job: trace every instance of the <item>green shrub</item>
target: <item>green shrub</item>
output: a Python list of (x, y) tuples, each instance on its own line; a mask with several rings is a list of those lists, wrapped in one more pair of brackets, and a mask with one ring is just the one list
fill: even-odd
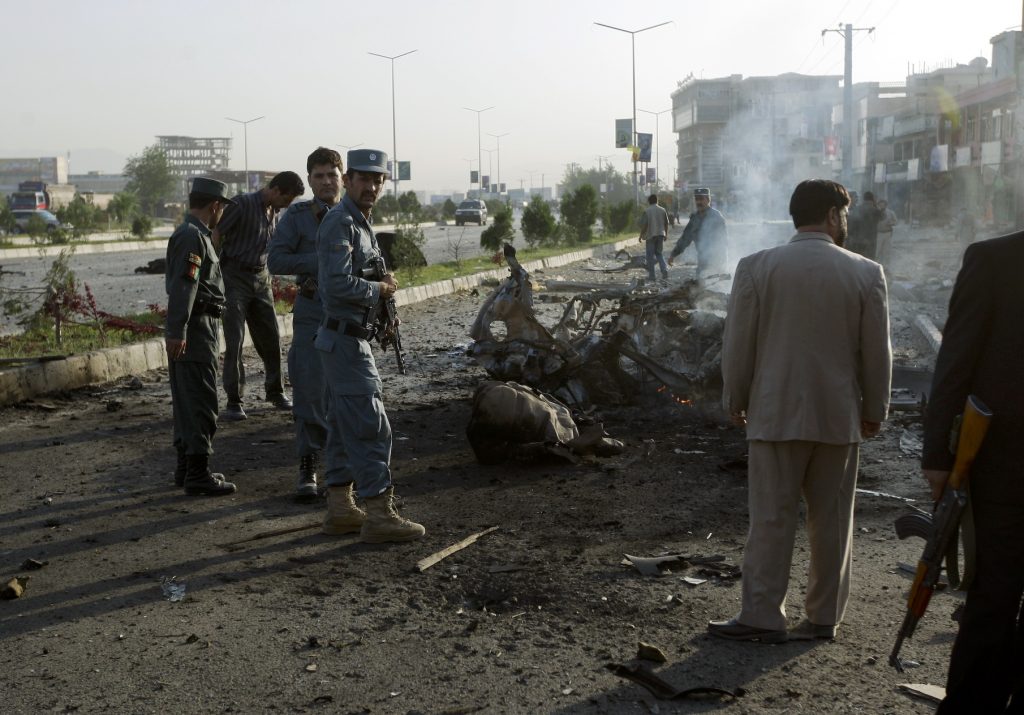
[(534, 195), (528, 205), (524, 208), (520, 226), (528, 246), (533, 247), (550, 243), (557, 235), (557, 223), (547, 202), (540, 195)]
[(148, 215), (139, 215), (132, 221), (131, 230), (132, 235), (141, 240), (145, 239), (152, 234), (153, 226), (153, 221)]
[(493, 223), (481, 233), (480, 246), (491, 251), (496, 251), (501, 248), (503, 242), (513, 243), (515, 236), (511, 212), (500, 203), (501, 208), (495, 213)]

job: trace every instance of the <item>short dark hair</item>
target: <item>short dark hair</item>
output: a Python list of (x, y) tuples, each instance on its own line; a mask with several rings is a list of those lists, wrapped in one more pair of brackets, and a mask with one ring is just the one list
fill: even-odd
[(272, 178), (268, 186), (269, 189), (278, 189), (280, 193), (287, 195), (298, 196), (302, 195), (305, 191), (304, 183), (296, 173), (291, 171), (285, 171), (279, 173)]
[(190, 209), (204, 209), (215, 201), (223, 201), (223, 199), (219, 197), (215, 197), (208, 194), (200, 193), (190, 193), (188, 197)]
[(656, 194), (651, 194), (648, 199), (649, 204), (656, 204), (658, 200), (658, 198)]
[(791, 197), (789, 211), (796, 228), (823, 223), (832, 208), (841, 209), (850, 205), (850, 197), (845, 187), (834, 181), (822, 179), (813, 179), (804, 181), (797, 185)]
[(863, 198), (866, 201), (874, 201), (875, 199), (873, 192), (869, 191), (868, 191), (864, 193)]
[(340, 173), (343, 168), (343, 162), (340, 153), (332, 149), (320, 146), (308, 156), (306, 166), (307, 170), (307, 174), (311, 174), (314, 166), (321, 165), (330, 165), (338, 168)]

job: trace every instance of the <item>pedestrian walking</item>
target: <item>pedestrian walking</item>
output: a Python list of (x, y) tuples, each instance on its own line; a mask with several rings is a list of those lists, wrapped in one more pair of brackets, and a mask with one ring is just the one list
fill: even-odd
[(225, 420), (244, 420), (247, 416), (243, 407), (246, 378), (242, 357), (242, 346), (247, 325), (254, 345), (263, 362), (265, 373), (265, 399), (279, 409), (292, 409), (291, 400), (285, 395), (281, 363), (280, 338), (270, 275), (267, 269), (268, 247), (277, 224), (279, 212), (304, 192), (305, 188), (297, 173), (286, 171), (275, 175), (267, 186), (255, 192), (234, 196), (234, 204), (225, 212), (220, 224), (213, 232), (213, 244), (219, 251), (224, 279), (227, 305), (223, 325), (226, 346), (224, 360), (223, 386), (227, 395), (227, 407), (220, 417)]
[(890, 269), (892, 241), (895, 227), (899, 222), (894, 211), (888, 207), (888, 202), (883, 199), (878, 202), (879, 221), (877, 227), (877, 262), (881, 264), (888, 273)]
[(791, 197), (790, 210), (797, 232), (787, 244), (744, 257), (736, 268), (722, 343), (723, 403), (736, 425), (745, 425), (748, 444), (749, 531), (743, 558), (742, 606), (735, 618), (709, 622), (710, 634), (726, 639), (780, 642), (787, 639), (786, 600), (801, 493), (806, 501), (810, 559), (805, 608), (807, 621), (796, 630), (800, 637), (833, 638), (844, 615), (850, 591), (853, 508), (860, 440), (877, 435), (888, 410), (891, 363), (886, 285), (881, 265), (842, 249), (846, 234), (849, 197), (842, 185), (825, 179), (800, 182)]
[(231, 203), (224, 183), (205, 177), (198, 177), (193, 180), (189, 195), (189, 212), (184, 223), (177, 227), (167, 243), (165, 283), (168, 297), (165, 334), (174, 428), (173, 441), (177, 454), (175, 486), (182, 487), (187, 495), (223, 495), (235, 492), (235, 484), (223, 480), (223, 475), (211, 472), (208, 467), (218, 416), (217, 373), (220, 319), (224, 311), (225, 298), (220, 263), (211, 240), (211, 230), (215, 229), (225, 210)]
[[(341, 200), (342, 159), (338, 151), (320, 146), (307, 157), (307, 180), (313, 196), (311, 200), (292, 203), (279, 220), (269, 245), (267, 263), (270, 274), (294, 274), (297, 290), (293, 311), (293, 335), (287, 358), (289, 378), (292, 386), (296, 449), (299, 465), (295, 494), (298, 500), (312, 500), (318, 496), (318, 465), (321, 454), (328, 444), (327, 435), (330, 424), (327, 417), (329, 403), (328, 392), (324, 389), (323, 374), (320, 358), (312, 345), (323, 316), (317, 283), (318, 269), (316, 242), (318, 228), (327, 211)], [(326, 465), (328, 472), (340, 462), (338, 458), (327, 455)], [(332, 444), (340, 448), (340, 441), (334, 440)]]
[(646, 263), (649, 282), (653, 283), (656, 277), (655, 272), (655, 265), (659, 266), (662, 280), (667, 282), (668, 270), (663, 252), (664, 242), (668, 233), (669, 219), (667, 211), (658, 204), (658, 198), (656, 194), (651, 194), (648, 200), (649, 206), (641, 216), (640, 221), (641, 237), (646, 243)]
[[(381, 300), (393, 297), (399, 286), (392, 273), (366, 278), (381, 253), (369, 219), (387, 176), (387, 154), (376, 149), (349, 150), (343, 180), (346, 192), (340, 203), (329, 211), (320, 226), (317, 239), (319, 290), (325, 316), (313, 343), (321, 356), (326, 387), (330, 391), (332, 428), (328, 434), (328, 452), (332, 450), (331, 440), (341, 440), (345, 460), (327, 478), (328, 506), (322, 530), (327, 534), (360, 533), (362, 540), (373, 543), (417, 540), (425, 534), (424, 527), (400, 516), (395, 509), (391, 469), (392, 433), (382, 398), (382, 385), (369, 342), (374, 336), (373, 313)], [(365, 512), (354, 503), (356, 495), (365, 503)]]

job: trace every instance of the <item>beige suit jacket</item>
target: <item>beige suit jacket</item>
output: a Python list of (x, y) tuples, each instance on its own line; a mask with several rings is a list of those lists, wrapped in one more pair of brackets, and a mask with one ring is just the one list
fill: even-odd
[(743, 257), (736, 268), (723, 341), (722, 367), (724, 382), (723, 404), (729, 413), (747, 411), (747, 440), (785, 441), (804, 440), (835, 444), (848, 444), (861, 441), (860, 420), (880, 422), (887, 416), (890, 394), (891, 360), (886, 283), (881, 265), (837, 246), (826, 233), (797, 233), (788, 244)]

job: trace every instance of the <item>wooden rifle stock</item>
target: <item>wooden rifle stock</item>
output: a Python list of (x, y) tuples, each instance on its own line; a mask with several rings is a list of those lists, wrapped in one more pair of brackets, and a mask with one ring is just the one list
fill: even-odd
[(904, 639), (912, 636), (917, 624), (925, 612), (940, 576), (943, 558), (952, 539), (957, 539), (960, 518), (967, 504), (967, 487), (971, 468), (987, 432), (992, 416), (991, 411), (973, 394), (967, 398), (959, 429), (955, 461), (940, 499), (936, 504), (933, 519), (933, 528), (917, 566), (915, 577), (908, 596), (907, 612), (888, 662), (900, 672), (904, 670), (898, 654)]

